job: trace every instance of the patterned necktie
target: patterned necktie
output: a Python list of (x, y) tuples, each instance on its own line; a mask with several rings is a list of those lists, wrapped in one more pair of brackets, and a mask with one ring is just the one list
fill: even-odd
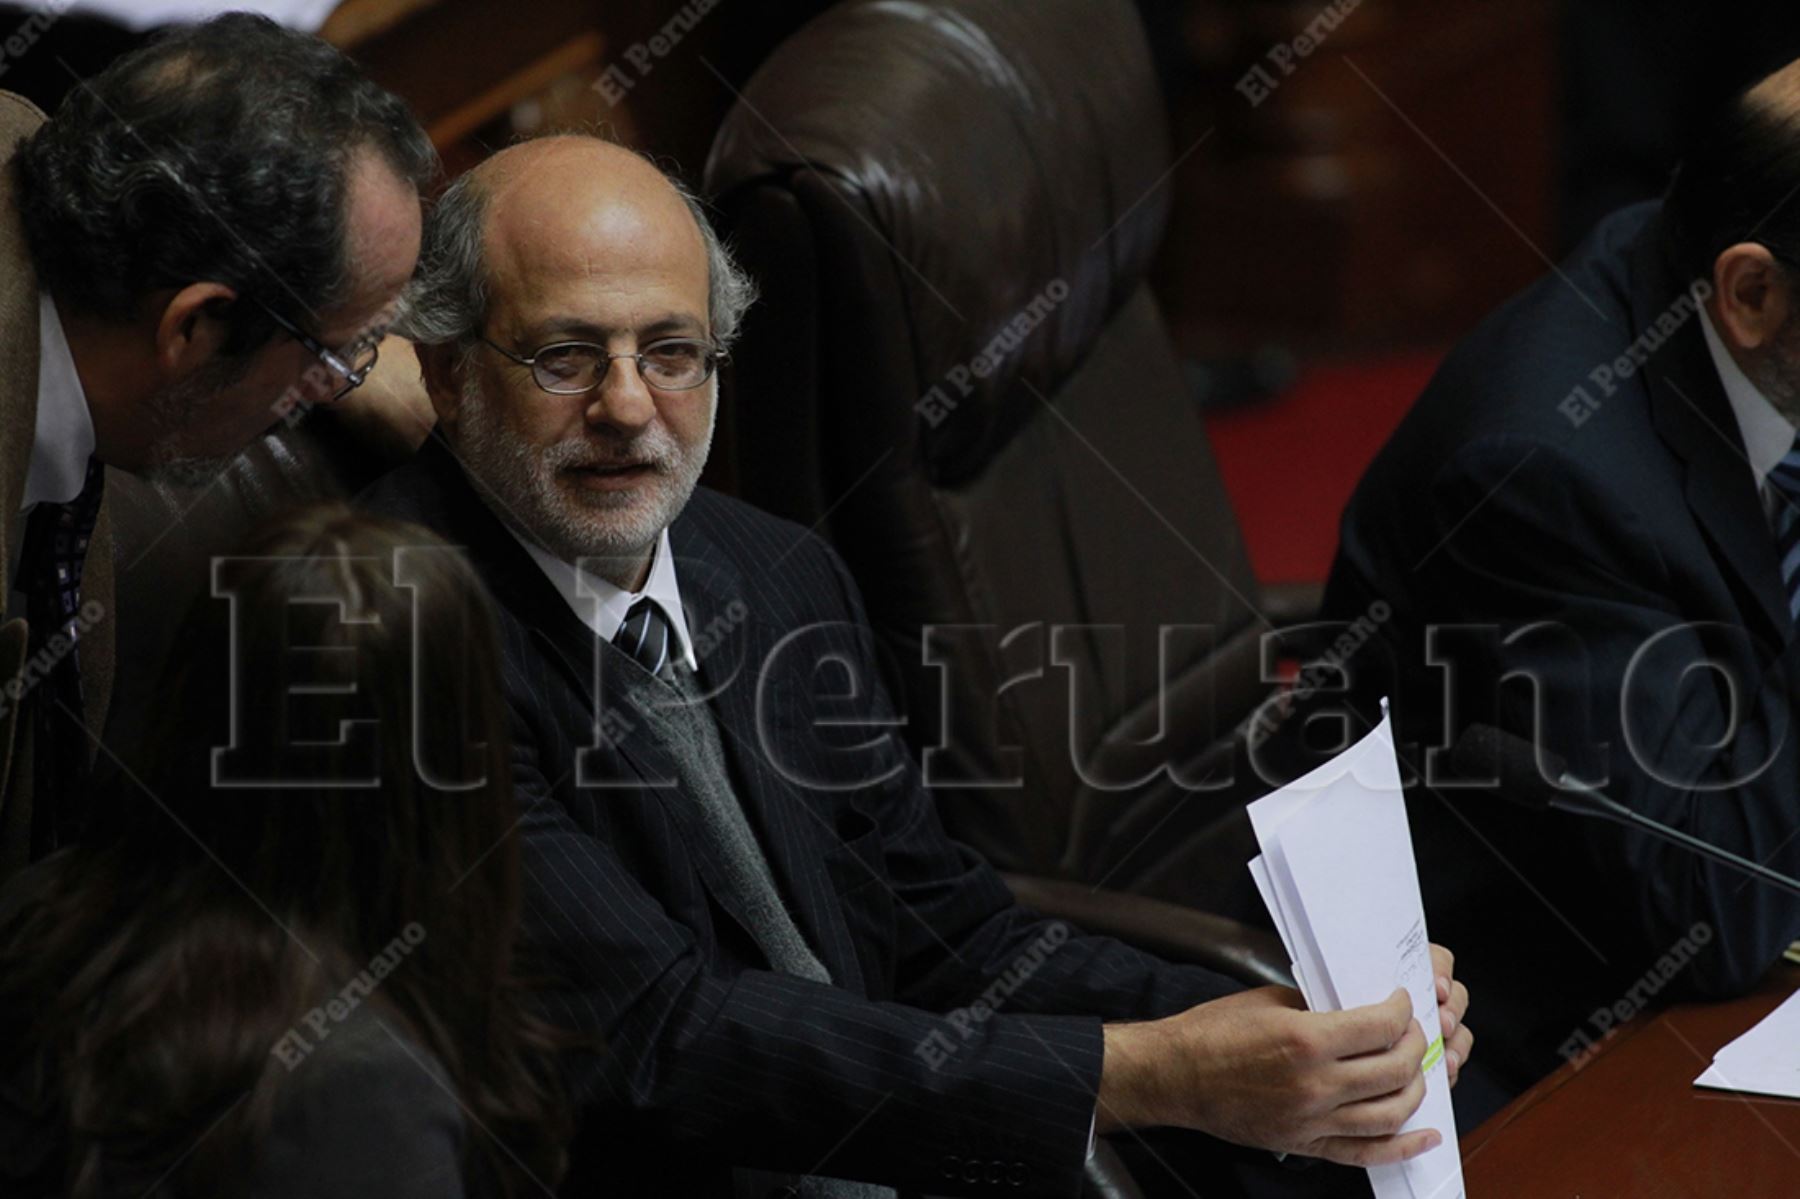
[[(680, 651), (680, 645), (670, 621), (658, 604), (647, 597), (633, 603), (611, 644), (628, 655), (648, 673), (682, 694), (682, 686), (675, 676), (675, 660)], [(782, 1192), (796, 1194), (803, 1199), (896, 1199), (896, 1192), (889, 1188), (845, 1180), (810, 1176), (797, 1179), (796, 1185)], [(803, 950), (819, 973), (829, 976), (807, 948)], [(754, 835), (746, 826), (744, 835), (753, 839)], [(690, 696), (688, 702), (704, 705)], [(801, 936), (796, 930), (793, 934), (797, 940)]]
[(33, 745), (32, 858), (39, 858), (71, 840), (79, 827), (89, 766), (88, 746), (77, 645), (82, 626), (80, 586), (84, 562), (102, 498), (105, 468), (91, 457), (82, 490), (72, 502), (35, 504), (28, 515), (20, 559), (21, 587), (25, 596), (28, 627), (27, 668), (37, 679), (31, 698)]
[(669, 681), (678, 644), (670, 622), (656, 602), (644, 597), (632, 605), (611, 643), (630, 656), (648, 673), (665, 681)]

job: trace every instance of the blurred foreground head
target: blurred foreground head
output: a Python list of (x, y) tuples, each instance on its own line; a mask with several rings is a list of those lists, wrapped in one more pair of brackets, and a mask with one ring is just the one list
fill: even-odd
[(510, 1195), (560, 1171), (563, 1111), (549, 1063), (558, 1039), (528, 1015), (513, 947), (519, 898), (506, 721), (492, 611), (466, 559), (428, 531), (329, 505), (287, 515), (214, 564), (213, 588), (190, 611), (161, 691), (160, 727), (82, 843), (21, 873), (0, 904), (0, 1083), (68, 1137), (77, 1194), (113, 1194), (123, 1178), (142, 1191), (179, 1168), (175, 1192), (200, 1195), (240, 1194), (289, 1068), (277, 1051), (312, 1012), (352, 986), (422, 1057), (441, 1063), (470, 1119), (470, 1168)]

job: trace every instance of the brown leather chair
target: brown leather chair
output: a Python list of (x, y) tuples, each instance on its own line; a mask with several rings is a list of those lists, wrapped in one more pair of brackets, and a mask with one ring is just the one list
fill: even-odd
[[(726, 230), (763, 291), (736, 354), (717, 447), (722, 482), (752, 502), (827, 535), (859, 581), (897, 695), (950, 829), (1003, 869), (1198, 902), (1247, 893), (1245, 795), (1256, 790), (1233, 732), (1269, 694), (1258, 645), (1270, 622), (1174, 346), (1145, 280), (1166, 225), (1172, 157), (1145, 36), (1129, 0), (848, 0), (789, 38), (750, 81), (715, 142), (705, 176)], [(1228, 792), (1203, 788), (1229, 766), (1238, 781)]]

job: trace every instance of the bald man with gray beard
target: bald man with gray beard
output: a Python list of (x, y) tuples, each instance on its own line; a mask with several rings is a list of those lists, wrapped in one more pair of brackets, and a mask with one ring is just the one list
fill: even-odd
[[(576, 1175), (610, 1191), (692, 1195), (1075, 1194), (1096, 1132), (1174, 1126), (1227, 1143), (1362, 1164), (1398, 1160), (1429, 1148), (1436, 1133), (1395, 1134), (1420, 1101), (1426, 1040), (1401, 990), (1383, 1004), (1336, 1014), (1308, 1014), (1292, 990), (1240, 988), (1203, 969), (1173, 965), (1020, 909), (992, 869), (944, 834), (881, 683), (859, 594), (839, 558), (812, 533), (696, 485), (711, 439), (721, 361), (753, 292), (693, 201), (639, 155), (594, 139), (562, 136), (506, 149), (460, 182), (434, 207), (411, 326), (439, 423), (419, 456), (364, 497), (375, 509), (421, 522), (467, 548), (499, 603), (527, 895), (523, 938), (559, 970), (550, 1016), (606, 1043), (574, 1066), (573, 1085), (591, 1118), (577, 1149)], [(1442, 1032), (1457, 1067), (1469, 1052), (1465, 993), (1439, 955)]]

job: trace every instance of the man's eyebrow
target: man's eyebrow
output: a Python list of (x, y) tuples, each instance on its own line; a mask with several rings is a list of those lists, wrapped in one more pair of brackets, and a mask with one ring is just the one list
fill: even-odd
[(704, 321), (695, 315), (679, 313), (670, 313), (659, 317), (645, 325), (638, 331), (641, 337), (665, 336), (686, 333), (703, 332), (706, 327)]
[(607, 328), (585, 318), (574, 316), (558, 316), (530, 325), (529, 339), (541, 345), (558, 338), (589, 341), (604, 344), (615, 332), (634, 332), (641, 343), (658, 337), (705, 332), (705, 324), (698, 316), (681, 313), (664, 313), (634, 329)]
[(604, 342), (608, 335), (608, 331), (593, 323), (577, 317), (558, 317), (532, 324), (527, 331), (527, 339), (540, 344), (558, 338), (565, 338)]

